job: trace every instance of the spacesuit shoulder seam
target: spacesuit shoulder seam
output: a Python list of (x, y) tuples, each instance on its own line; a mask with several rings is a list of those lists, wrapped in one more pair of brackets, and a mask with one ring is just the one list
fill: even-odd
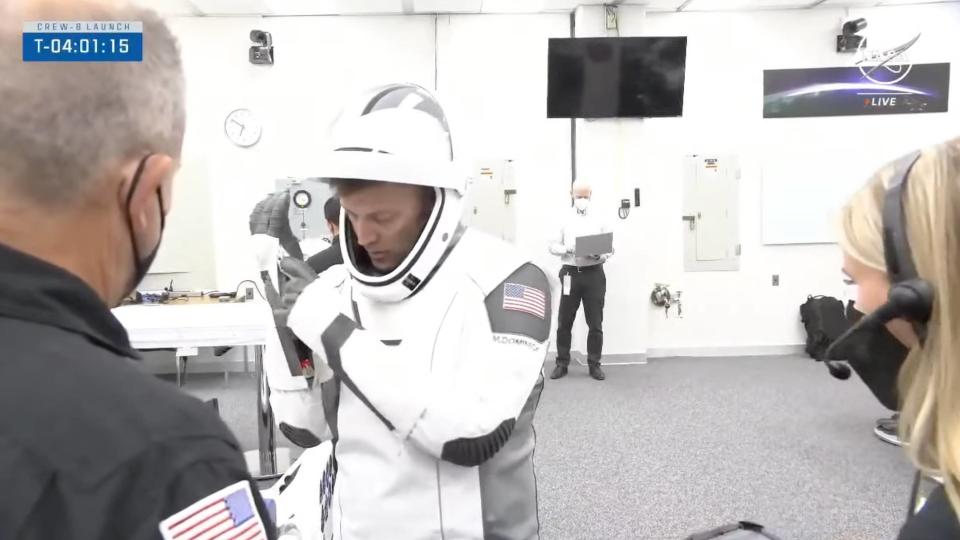
[(544, 271), (537, 265), (529, 260), (514, 269), (489, 291), (485, 291), (484, 302), (493, 334), (524, 336), (542, 343), (547, 341), (552, 317), (552, 297), (550, 283)]
[(525, 266), (530, 265), (536, 268), (546, 275), (541, 268), (530, 260), (519, 257), (511, 257), (508, 255), (509, 260), (497, 263), (489, 263), (485, 264), (481, 267), (474, 268), (466, 272), (469, 278), (480, 290), (481, 294), (485, 297), (500, 286), (512, 276), (524, 268)]

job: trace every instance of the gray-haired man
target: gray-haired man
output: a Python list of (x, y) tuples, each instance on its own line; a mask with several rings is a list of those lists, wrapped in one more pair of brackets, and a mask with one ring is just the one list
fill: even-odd
[[(273, 530), (234, 438), (212, 410), (164, 382), (142, 373), (131, 360), (137, 357), (122, 326), (110, 312), (143, 278), (159, 246), (183, 139), (185, 119), (182, 70), (176, 42), (162, 21), (151, 12), (118, 4), (79, 0), (0, 1), (0, 209), (0, 412), (0, 539), (128, 539), (185, 538), (237, 528), (256, 538), (274, 538)], [(138, 21), (143, 23), (143, 62), (24, 63), (21, 38), (25, 21)]]

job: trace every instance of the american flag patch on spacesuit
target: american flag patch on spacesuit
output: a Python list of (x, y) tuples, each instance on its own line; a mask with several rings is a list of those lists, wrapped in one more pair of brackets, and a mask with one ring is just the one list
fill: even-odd
[(160, 533), (165, 540), (185, 540), (197, 538), (224, 540), (267, 540), (267, 534), (253, 498), (249, 481), (243, 480), (205, 497), (160, 523)]
[(522, 312), (530, 314), (544, 320), (546, 307), (546, 296), (544, 292), (539, 289), (520, 284), (512, 283), (504, 283), (503, 309)]

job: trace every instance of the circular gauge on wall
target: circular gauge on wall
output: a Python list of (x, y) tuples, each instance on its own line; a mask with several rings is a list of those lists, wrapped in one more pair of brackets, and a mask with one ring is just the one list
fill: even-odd
[(312, 203), (312, 197), (309, 192), (303, 190), (299, 190), (293, 194), (293, 201), (296, 207), (303, 209), (307, 208)]

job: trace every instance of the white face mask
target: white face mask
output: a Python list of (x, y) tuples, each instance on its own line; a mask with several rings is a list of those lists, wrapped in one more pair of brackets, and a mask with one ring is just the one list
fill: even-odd
[(586, 198), (576, 198), (574, 202), (576, 209), (582, 212), (586, 211), (590, 204), (590, 200)]

